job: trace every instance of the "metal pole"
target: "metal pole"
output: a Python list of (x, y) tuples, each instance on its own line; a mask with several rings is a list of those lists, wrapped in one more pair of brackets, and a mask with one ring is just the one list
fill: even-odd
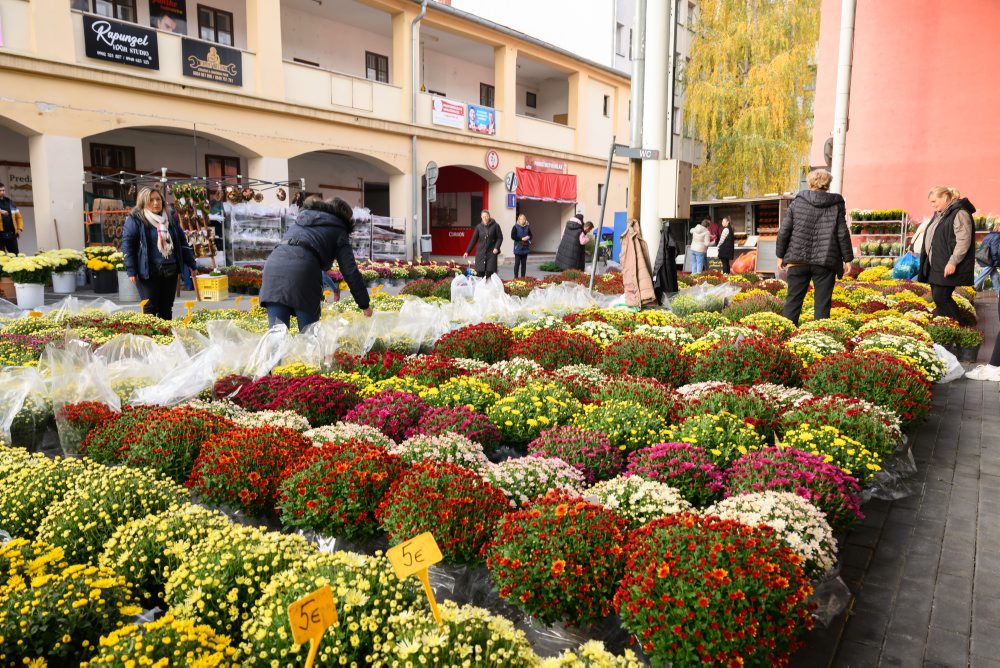
[[(634, 148), (642, 148), (642, 136), (644, 93), (645, 56), (646, 0), (637, 0), (633, 43), (631, 89), (630, 121), (631, 139), (630, 146)], [(628, 219), (640, 217), (642, 160), (630, 159), (630, 167), (627, 212)]]
[(834, 125), (833, 137), (832, 180), (830, 192), (842, 193), (846, 142), (849, 120), (849, 109), (855, 23), (856, 0), (842, 0), (842, 9)]
[(427, 10), (428, 0), (422, 0), (420, 12), (411, 23), (411, 123), (413, 130), (411, 137), (411, 214), (412, 226), (407, 226), (413, 229), (414, 243), (411, 247), (411, 258), (419, 253), (419, 231), (418, 222), (419, 198), (417, 156), (417, 136), (415, 131), (417, 120), (417, 105), (418, 93), (417, 89), (418, 77), (418, 25), (425, 15)]
[(602, 238), (603, 228), (603, 222), (605, 215), (607, 203), (609, 196), (609, 187), (612, 164), (615, 152), (615, 143), (616, 137), (613, 136), (611, 143), (604, 182), (603, 197), (601, 204), (599, 219), (595, 227), (596, 240), (592, 261), (589, 289), (592, 295), (595, 279), (597, 262), (600, 251), (600, 243)]
[[(667, 99), (668, 80), (673, 76), (669, 69), (671, 58), (668, 54), (670, 21), (674, 5), (673, 1), (659, 0), (647, 4), (646, 21), (645, 54), (649, 65), (645, 68), (642, 137), (642, 148), (658, 151), (663, 159), (671, 157), (666, 152), (669, 116), (672, 112), (672, 102)], [(639, 219), (643, 236), (651, 248), (659, 248), (661, 229), (661, 220), (659, 214), (659, 180), (660, 176), (659, 161), (647, 159), (642, 166), (641, 186), (642, 196)]]

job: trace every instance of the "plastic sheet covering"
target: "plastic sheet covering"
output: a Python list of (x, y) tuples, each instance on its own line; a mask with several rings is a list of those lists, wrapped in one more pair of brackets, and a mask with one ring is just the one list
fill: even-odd
[(140, 335), (124, 334), (115, 337), (94, 351), (95, 358), (104, 362), (108, 381), (123, 403), (139, 403), (133, 399), (135, 391), (141, 388), (155, 385), (178, 369), (188, 365), (190, 358), (180, 342), (173, 342), (168, 345), (159, 345), (152, 338)]
[(0, 530), (0, 547), (4, 547), (7, 543), (11, 542), (12, 538), (6, 531)]
[(451, 284), (450, 298), (452, 303), (473, 300), (475, 291), (475, 282), (483, 280), (478, 278), (459, 274), (455, 276)]
[[(732, 284), (724, 283), (714, 286), (707, 283), (702, 283), (683, 289), (672, 295), (665, 294), (662, 301), (663, 306), (670, 306), (673, 311), (673, 301), (681, 297), (693, 299), (699, 304), (701, 310), (719, 310), (743, 288)], [(713, 307), (720, 304), (719, 308)]]
[(962, 378), (965, 374), (965, 370), (955, 355), (939, 344), (934, 344), (934, 350), (938, 357), (944, 361), (947, 368), (947, 372), (942, 378), (937, 381), (938, 384), (945, 384)]
[(219, 375), (226, 375), (236, 373), (241, 374), (245, 371), (254, 355), (261, 336), (244, 330), (231, 320), (213, 320), (205, 323), (209, 343), (221, 349), (222, 359), (219, 370)]
[(255, 379), (261, 378), (269, 373), (284, 356), (288, 348), (290, 341), (288, 330), (283, 324), (279, 324), (272, 328), (257, 341), (256, 345), (242, 370), (242, 374)]
[(529, 616), (515, 625), (525, 633), (536, 653), (543, 658), (558, 656), (567, 650), (574, 650), (587, 641), (596, 640), (603, 642), (608, 650), (615, 653), (620, 653), (627, 647), (631, 647), (628, 633), (621, 628), (620, 619), (616, 616), (610, 616), (591, 626), (582, 628), (568, 626), (558, 622), (551, 625), (543, 625)]
[(94, 355), (88, 344), (78, 340), (70, 339), (61, 347), (47, 346), (39, 365), (40, 372), (48, 375), (50, 396), (61, 449), (64, 455), (79, 455), (83, 435), (61, 417), (62, 408), (68, 404), (84, 401), (102, 402), (114, 411), (120, 411), (121, 400), (112, 387), (105, 360)]
[[(16, 446), (25, 448), (33, 452), (42, 450), (47, 433), (53, 425), (52, 414), (52, 406), (49, 396), (49, 384), (36, 367), (9, 367), (0, 374), (0, 438)], [(53, 431), (49, 446), (55, 447), (55, 435)]]
[(883, 462), (883, 468), (875, 474), (873, 481), (863, 493), (863, 500), (866, 502), (872, 498), (876, 498), (884, 500), (898, 500), (915, 494), (919, 487), (918, 483), (908, 480), (916, 471), (916, 465), (909, 445), (905, 443), (896, 449), (894, 453)]
[(845, 611), (852, 597), (852, 593), (840, 576), (839, 569), (833, 569), (820, 579), (813, 583), (814, 590), (812, 595), (808, 598), (807, 603), (815, 604), (812, 614), (818, 624), (824, 628), (828, 627), (832, 621)]
[(0, 297), (0, 318), (15, 319), (23, 317), (26, 317), (26, 313), (20, 309), (14, 304)]
[(578, 284), (569, 282), (533, 290), (526, 298), (521, 300), (522, 318), (530, 319), (545, 315), (560, 315), (597, 306), (598, 302), (590, 293), (588, 288)]
[(139, 626), (153, 622), (163, 611), (157, 606), (150, 609), (145, 609), (140, 613), (130, 619), (131, 624)]
[(189, 401), (197, 396), (204, 390), (212, 387), (217, 377), (216, 369), (220, 366), (222, 359), (221, 347), (210, 346), (187, 358), (186, 363), (169, 370), (157, 383), (138, 388), (132, 393), (131, 403), (164, 406), (173, 406)]
[(15, 418), (22, 407), (29, 390), (29, 383), (25, 382), (22, 367), (13, 367), (0, 371), (0, 440), (16, 445), (11, 433), (11, 428)]
[(125, 308), (107, 299), (102, 298), (88, 299), (82, 300), (74, 295), (69, 295), (51, 305), (49, 308), (48, 316), (57, 320), (60, 320), (68, 316), (75, 315), (84, 310), (97, 310), (110, 314)]
[(367, 540), (351, 541), (340, 538), (322, 535), (314, 531), (307, 531), (299, 530), (297, 534), (316, 547), (321, 552), (330, 554), (339, 551), (346, 551), (364, 555), (373, 556), (378, 552), (384, 553), (389, 547), (388, 538), (382, 534)]

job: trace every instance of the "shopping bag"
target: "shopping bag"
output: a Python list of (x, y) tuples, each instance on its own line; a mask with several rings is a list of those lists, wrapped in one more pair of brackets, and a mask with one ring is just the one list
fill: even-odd
[(894, 266), (892, 275), (893, 279), (905, 279), (910, 280), (917, 276), (919, 269), (919, 259), (911, 252), (907, 252), (900, 257), (896, 262)]

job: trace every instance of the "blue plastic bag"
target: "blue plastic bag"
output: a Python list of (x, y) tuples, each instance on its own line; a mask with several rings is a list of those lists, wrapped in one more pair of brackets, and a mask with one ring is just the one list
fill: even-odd
[(907, 252), (900, 257), (896, 262), (893, 269), (892, 276), (895, 279), (905, 279), (910, 280), (917, 276), (919, 269), (919, 259), (911, 252)]

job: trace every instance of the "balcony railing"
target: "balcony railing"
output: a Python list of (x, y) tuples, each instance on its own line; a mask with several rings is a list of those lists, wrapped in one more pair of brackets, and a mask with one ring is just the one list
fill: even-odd
[(402, 109), (401, 90), (395, 86), (284, 60), (286, 100), (315, 107), (336, 109), (387, 120), (400, 120)]
[(553, 150), (569, 152), (574, 151), (575, 128), (561, 124), (525, 116), (517, 115), (515, 119), (515, 133), (512, 141), (530, 146), (536, 146)]

